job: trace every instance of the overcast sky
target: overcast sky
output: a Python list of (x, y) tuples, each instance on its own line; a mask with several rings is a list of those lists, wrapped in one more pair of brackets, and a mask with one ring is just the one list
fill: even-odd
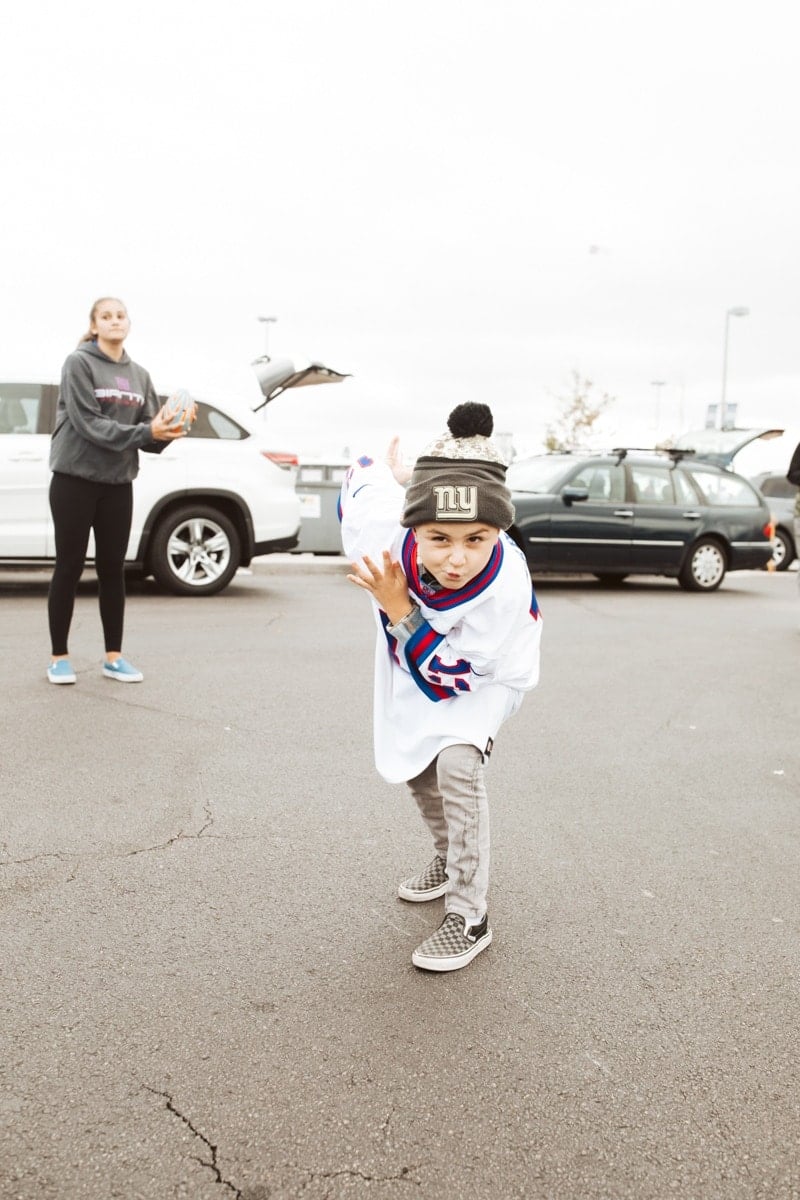
[(707, 404), (720, 401), (726, 311), (744, 305), (751, 313), (729, 320), (727, 395), (743, 425), (798, 424), (799, 204), (797, 43), (790, 0), (403, 0), (233, 0), (211, 7), (167, 0), (97, 5), (76, 0), (33, 0), (7, 13), (2, 72), (2, 285), (0, 377), (57, 376), (97, 295), (119, 295), (134, 321), (127, 348), (163, 389), (184, 384), (201, 393), (255, 390), (249, 362), (264, 350), (302, 362), (315, 358), (354, 377), (339, 386), (288, 394), (271, 406), (268, 420), (281, 447), (322, 454), (367, 448), (397, 429), (411, 447), (443, 428), (448, 411), (459, 400), (485, 399), (523, 452), (536, 447), (577, 371), (614, 399), (603, 427), (608, 439), (638, 443), (703, 425)]

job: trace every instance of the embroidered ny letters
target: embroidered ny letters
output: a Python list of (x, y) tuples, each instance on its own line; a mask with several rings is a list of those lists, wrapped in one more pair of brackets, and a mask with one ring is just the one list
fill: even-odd
[(434, 485), (433, 489), (436, 499), (436, 520), (445, 520), (450, 519), (477, 520), (477, 485)]

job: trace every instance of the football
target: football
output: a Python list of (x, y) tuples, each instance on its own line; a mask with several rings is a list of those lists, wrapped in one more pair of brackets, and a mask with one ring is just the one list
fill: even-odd
[(187, 432), (192, 424), (194, 408), (194, 402), (189, 392), (185, 389), (178, 389), (169, 397), (164, 406), (163, 411), (165, 417), (174, 426), (182, 425)]

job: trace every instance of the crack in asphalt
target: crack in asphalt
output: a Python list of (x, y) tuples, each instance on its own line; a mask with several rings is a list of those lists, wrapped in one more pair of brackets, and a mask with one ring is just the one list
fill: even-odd
[(214, 819), (210, 804), (205, 802), (204, 809), (205, 822), (196, 833), (184, 833), (182, 829), (165, 842), (150, 846), (138, 848), (128, 852), (123, 857), (130, 857), (168, 848), (181, 840), (199, 840), (214, 823)]
[[(209, 803), (205, 802), (203, 808), (204, 822), (196, 833), (185, 833), (182, 829), (166, 841), (152, 846), (141, 847), (127, 852), (119, 857), (125, 858), (167, 848), (181, 840), (197, 840), (203, 837), (208, 829), (214, 825), (214, 817)], [(8, 857), (0, 860), (0, 866), (25, 865), (44, 859), (52, 858), (62, 862), (70, 862), (75, 856), (60, 852), (45, 852), (18, 859), (11, 858), (7, 843), (3, 843), (0, 849), (0, 854)], [(77, 866), (75, 866), (72, 874), (67, 881), (74, 879)], [(216, 837), (219, 835), (207, 835)]]
[(167, 849), (178, 841), (189, 840), (217, 840), (229, 842), (240, 842), (258, 840), (254, 835), (230, 835), (210, 834), (206, 832), (214, 822), (206, 808), (207, 820), (196, 833), (186, 833), (182, 830), (164, 842), (149, 846), (141, 847), (119, 854), (64, 852), (57, 851), (40, 853), (17, 859), (12, 857), (7, 845), (0, 847), (0, 868), (32, 864), (43, 859), (54, 859), (60, 862), (72, 863), (72, 873), (67, 876), (65, 882), (71, 882), (76, 879), (78, 868), (83, 862), (111, 860), (120, 860), (141, 854)]
[(167, 1110), (184, 1123), (194, 1136), (198, 1138), (208, 1149), (211, 1157), (209, 1162), (198, 1156), (193, 1156), (200, 1165), (209, 1170), (214, 1174), (216, 1182), (228, 1189), (237, 1200), (243, 1200), (243, 1192), (223, 1176), (217, 1162), (218, 1147), (209, 1140), (176, 1106), (170, 1094), (143, 1084), (143, 1089), (163, 1099)]
[(325, 1172), (317, 1172), (307, 1171), (308, 1178), (301, 1187), (303, 1191), (314, 1182), (321, 1180), (332, 1180), (343, 1177), (349, 1177), (370, 1182), (398, 1182), (409, 1183), (418, 1187), (422, 1186), (421, 1180), (413, 1177), (410, 1172), (418, 1169), (421, 1164), (401, 1167), (399, 1174), (389, 1175), (372, 1175), (354, 1168)]
[(7, 846), (4, 844), (2, 853), (10, 856), (0, 862), (0, 867), (4, 867), (20, 865), (27, 865), (43, 859), (55, 859), (61, 862), (73, 863), (72, 868), (72, 873), (67, 877), (66, 882), (74, 881), (77, 872), (78, 862), (75, 855), (59, 852), (45, 852), (18, 859), (11, 858)]
[(0, 866), (17, 865), (24, 865), (41, 859), (50, 858), (54, 858), (64, 862), (68, 857), (60, 852), (44, 852), (19, 859), (15, 859), (9, 858), (5, 861), (0, 863)]

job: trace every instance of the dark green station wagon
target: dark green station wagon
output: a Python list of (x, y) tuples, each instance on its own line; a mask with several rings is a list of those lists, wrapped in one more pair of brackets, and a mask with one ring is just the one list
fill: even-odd
[(764, 568), (773, 554), (771, 512), (763, 497), (745, 478), (681, 450), (663, 452), (617, 449), (603, 453), (580, 452), (542, 455), (513, 463), (506, 473), (517, 515), (509, 532), (525, 554), (532, 573), (591, 573), (604, 583), (614, 584), (635, 573), (675, 577), (683, 588), (693, 591), (714, 591), (730, 570)]

